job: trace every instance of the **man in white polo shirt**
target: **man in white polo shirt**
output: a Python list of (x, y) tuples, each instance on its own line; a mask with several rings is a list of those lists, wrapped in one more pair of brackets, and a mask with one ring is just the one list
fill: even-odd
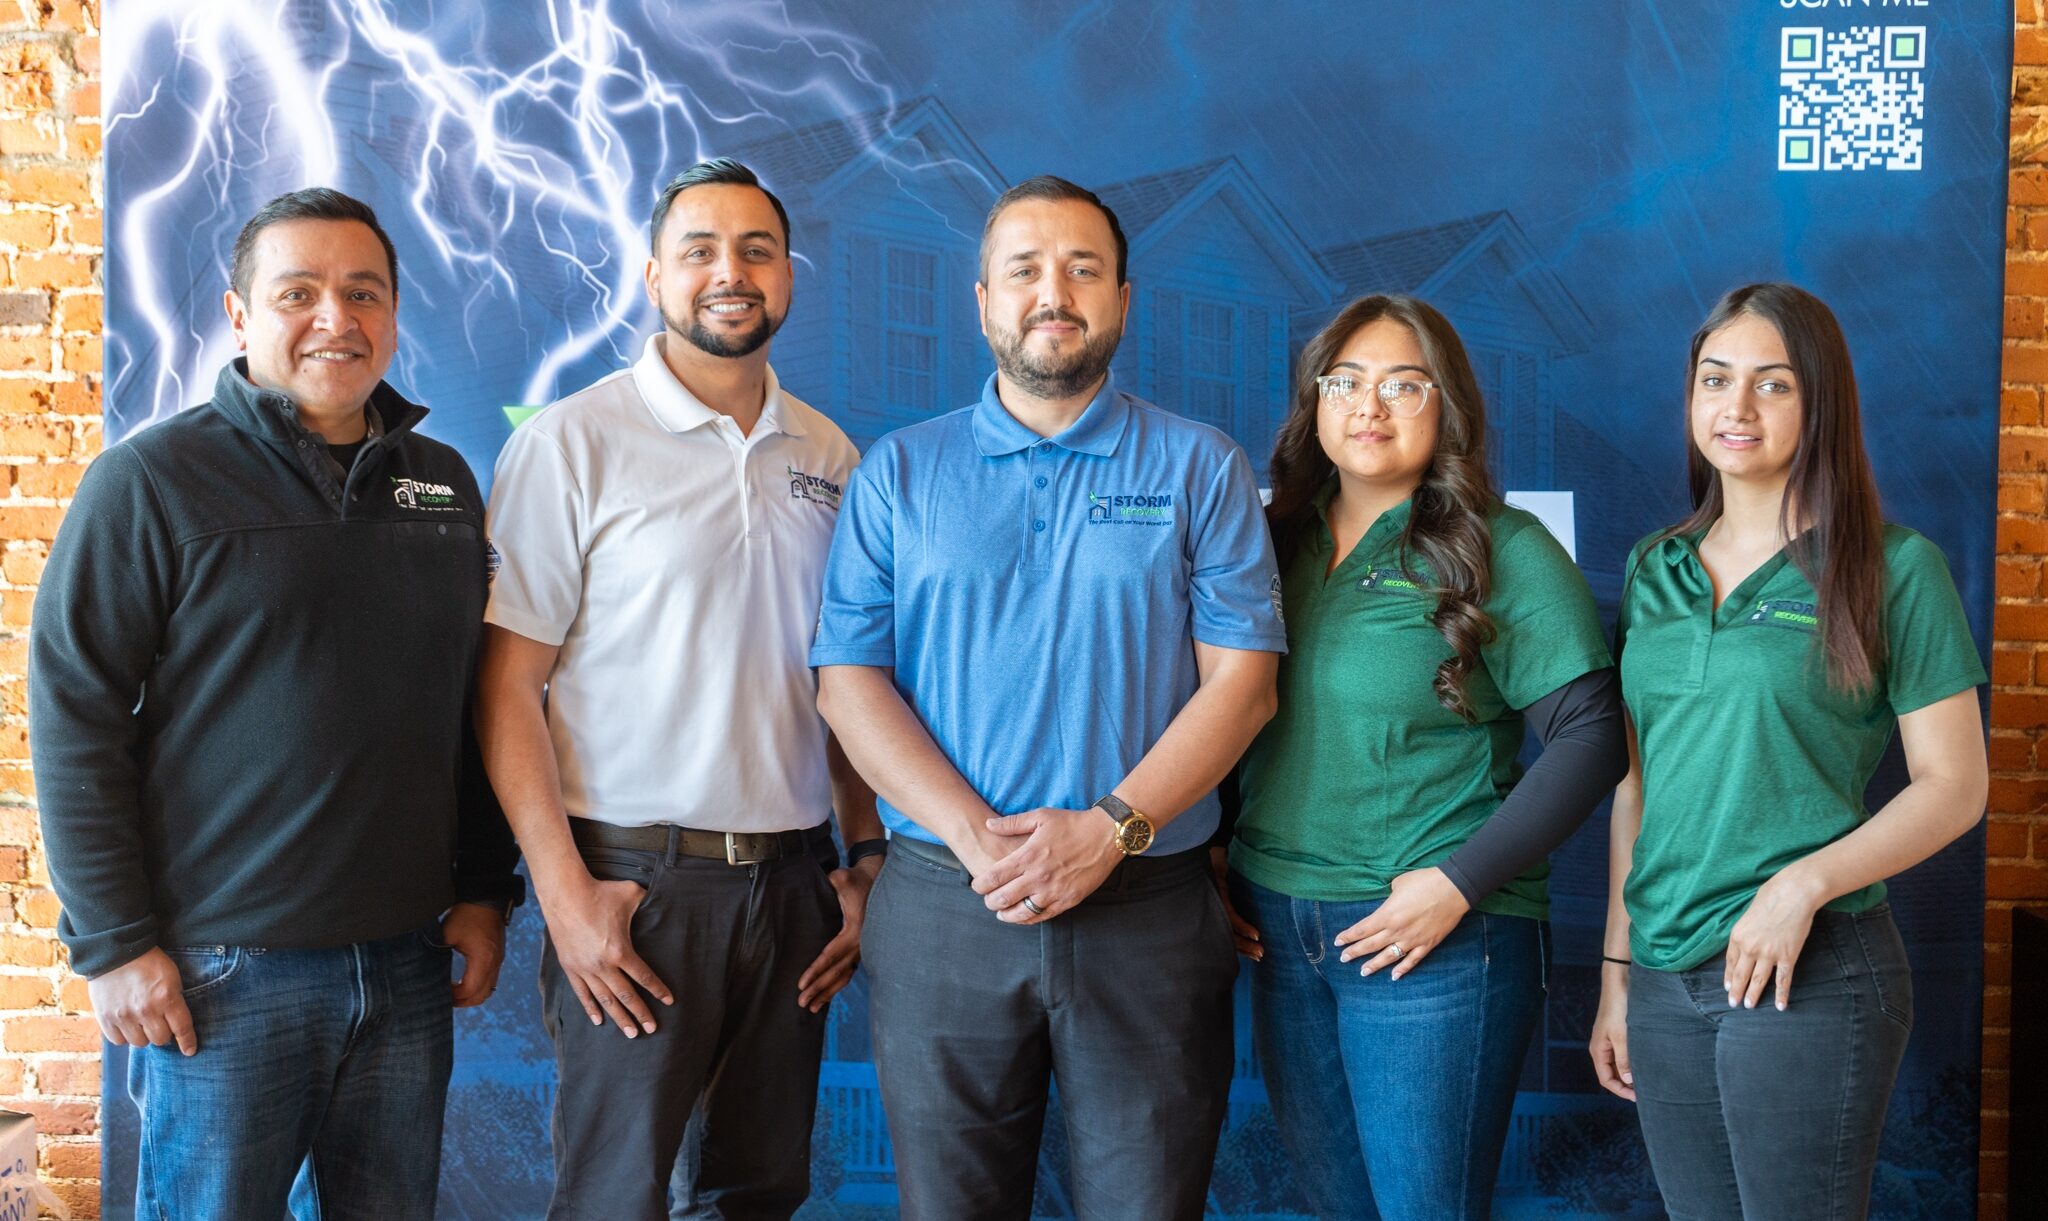
[[(517, 430), (500, 455), (486, 524), (499, 558), (489, 601), (477, 717), (488, 772), (525, 853), (548, 930), (540, 987), (560, 1077), (553, 1126), (556, 1184), (548, 1217), (649, 1221), (675, 1217), (787, 1219), (808, 1195), (809, 1151), (826, 1003), (853, 974), (866, 895), (883, 847), (873, 798), (826, 736), (806, 659), (842, 489), (859, 456), (839, 428), (778, 386), (767, 344), (788, 310), (792, 279), (786, 211), (744, 166), (718, 159), (689, 168), (665, 186), (652, 216), (646, 287), (665, 324), (636, 364), (550, 406)], [(850, 864), (840, 869), (828, 822), (835, 805)]]

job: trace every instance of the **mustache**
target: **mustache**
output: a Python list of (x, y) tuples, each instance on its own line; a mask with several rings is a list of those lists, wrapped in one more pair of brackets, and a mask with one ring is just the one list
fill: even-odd
[(1072, 325), (1085, 332), (1089, 329), (1084, 320), (1076, 315), (1057, 308), (1050, 308), (1030, 314), (1022, 321), (1021, 330), (1027, 330), (1044, 323), (1057, 321)]
[(714, 294), (701, 295), (693, 301), (696, 306), (705, 306), (734, 301), (744, 301), (759, 304), (765, 304), (765, 295), (757, 291), (727, 291)]

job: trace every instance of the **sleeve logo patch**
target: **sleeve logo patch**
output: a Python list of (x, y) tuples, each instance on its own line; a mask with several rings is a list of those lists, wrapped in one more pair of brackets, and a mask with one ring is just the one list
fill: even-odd
[(792, 499), (808, 500), (823, 504), (835, 511), (840, 507), (843, 489), (840, 484), (832, 482), (821, 477), (801, 472), (792, 467), (786, 467)]
[(1768, 599), (1759, 601), (1755, 610), (1742, 621), (1746, 625), (1767, 625), (1805, 632), (1811, 632), (1817, 629), (1819, 621), (1814, 603), (1783, 599)]
[(1170, 525), (1175, 521), (1173, 496), (1169, 494), (1091, 494), (1088, 498), (1087, 522), (1089, 526), (1108, 524)]
[(485, 546), (485, 558), (487, 586), (493, 584), (503, 563), (502, 553), (487, 538)]
[(419, 511), (459, 511), (462, 507), (452, 488), (448, 485), (392, 476), (395, 503), (400, 508)]

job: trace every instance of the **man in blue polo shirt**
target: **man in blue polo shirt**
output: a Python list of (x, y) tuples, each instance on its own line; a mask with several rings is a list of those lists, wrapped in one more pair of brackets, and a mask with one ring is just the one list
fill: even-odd
[(820, 710), (879, 796), (893, 851), (870, 898), (865, 934), (876, 1056), (906, 1218), (951, 1221), (1028, 1217), (1049, 1083), (1056, 1078), (1069, 1134), (1072, 1201), (1080, 1217), (1199, 1218), (1231, 1073), (1232, 942), (1203, 848), (1219, 817), (1214, 787), (1274, 710), (1277, 655), (1284, 650), (1274, 563), (1249, 461), (1227, 436), (1117, 391), (1107, 373), (1127, 315), (1126, 242), (1114, 215), (1092, 193), (1055, 177), (1022, 182), (997, 201), (984, 230), (977, 298), (998, 369), (977, 404), (882, 438), (852, 476), (832, 550), (812, 664), (820, 668)]

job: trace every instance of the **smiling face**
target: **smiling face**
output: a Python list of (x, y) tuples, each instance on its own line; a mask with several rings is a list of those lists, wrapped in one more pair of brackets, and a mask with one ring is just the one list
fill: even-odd
[(1692, 443), (1723, 479), (1782, 484), (1787, 478), (1798, 450), (1803, 422), (1802, 392), (1781, 335), (1771, 323), (1754, 314), (1743, 313), (1708, 336), (1701, 345), (1690, 388), (1689, 417)]
[(1323, 448), (1344, 482), (1355, 481), (1381, 489), (1399, 485), (1411, 491), (1421, 480), (1435, 453), (1441, 417), (1440, 390), (1427, 389), (1421, 412), (1412, 418), (1396, 417), (1376, 389), (1388, 379), (1435, 382), (1413, 329), (1391, 318), (1379, 318), (1362, 326), (1345, 342), (1325, 374), (1347, 374), (1364, 385), (1352, 406), (1337, 405), (1327, 393), (1318, 405), (1318, 436)]
[(764, 190), (748, 185), (717, 183), (689, 187), (674, 196), (646, 270), (646, 288), (668, 331), (709, 356), (725, 358), (747, 357), (764, 347), (786, 317), (791, 298), (793, 271), (780, 219)]
[(297, 406), (315, 416), (334, 417), (361, 409), (388, 368), (396, 350), (395, 293), (385, 249), (369, 226), (353, 220), (300, 219), (271, 224), (256, 236), (247, 298), (230, 289), (224, 301), (239, 346), (247, 355), (248, 376), (255, 385), (285, 393)]
[(1028, 199), (1007, 206), (989, 228), (982, 280), (976, 287), (983, 328), (1002, 376), (1028, 393), (1048, 401), (1069, 398), (1091, 390), (1103, 380), (1120, 339), (1128, 300), (1128, 286), (1116, 283), (1115, 240), (1103, 211), (1085, 201)]

